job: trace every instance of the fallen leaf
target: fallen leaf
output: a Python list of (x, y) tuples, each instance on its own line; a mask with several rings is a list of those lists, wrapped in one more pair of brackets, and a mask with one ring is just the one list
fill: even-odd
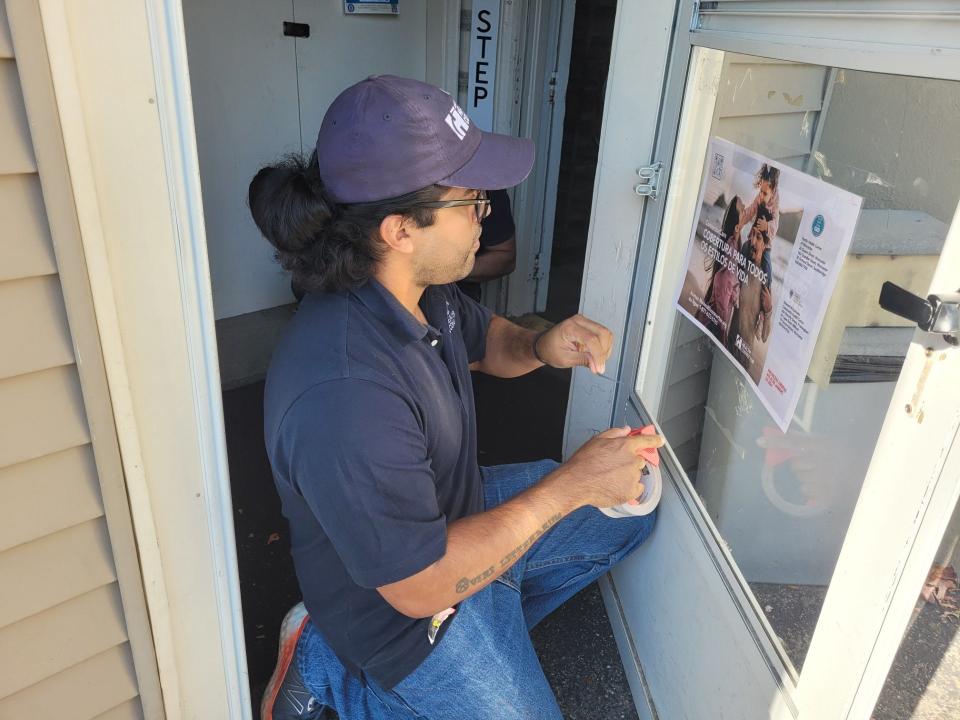
[(951, 611), (958, 607), (957, 601), (952, 595), (958, 588), (958, 576), (953, 566), (933, 564), (921, 592), (922, 599), (929, 604), (935, 604), (943, 607)]
[(948, 610), (941, 614), (941, 621), (945, 622), (949, 620), (960, 621), (960, 608)]

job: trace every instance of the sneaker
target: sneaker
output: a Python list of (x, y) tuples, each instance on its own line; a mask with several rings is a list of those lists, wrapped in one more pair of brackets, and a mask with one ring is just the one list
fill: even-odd
[(305, 685), (294, 660), (298, 641), (309, 617), (302, 601), (292, 608), (285, 617), (281, 626), (277, 666), (265, 690), (261, 704), (261, 720), (321, 720), (324, 716), (324, 706), (316, 699)]

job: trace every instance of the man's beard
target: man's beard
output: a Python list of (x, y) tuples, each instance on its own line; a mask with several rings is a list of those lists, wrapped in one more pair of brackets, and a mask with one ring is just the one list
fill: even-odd
[(424, 287), (447, 284), (461, 280), (469, 275), (475, 265), (476, 253), (470, 249), (459, 266), (445, 265), (429, 265), (418, 268), (416, 275), (417, 286)]

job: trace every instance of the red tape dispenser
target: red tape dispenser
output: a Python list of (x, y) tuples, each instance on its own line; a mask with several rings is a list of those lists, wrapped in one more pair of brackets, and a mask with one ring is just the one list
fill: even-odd
[[(644, 492), (639, 498), (611, 508), (600, 508), (601, 512), (612, 518), (621, 518), (647, 515), (653, 511), (659, 503), (662, 493), (662, 478), (659, 469), (660, 460), (658, 450), (654, 448), (647, 448), (640, 451), (641, 455), (647, 463), (643, 471)], [(629, 436), (657, 434), (656, 428), (653, 424), (631, 430)]]
[[(656, 448), (645, 448), (640, 451), (641, 455), (650, 466), (659, 467), (659, 454)], [(629, 436), (646, 435), (653, 435), (657, 434), (656, 428), (653, 424), (634, 429), (629, 434)]]

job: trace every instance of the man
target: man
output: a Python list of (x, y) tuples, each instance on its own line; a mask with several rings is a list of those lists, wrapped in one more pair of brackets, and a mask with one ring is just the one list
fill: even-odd
[(613, 343), (608, 329), (577, 315), (539, 335), (497, 317), (456, 289), (455, 282), (470, 273), (489, 200), (482, 189), (500, 189), (523, 181), (533, 165), (531, 141), (480, 132), (448, 95), (431, 85), (380, 75), (346, 89), (327, 110), (311, 160), (293, 159), (261, 170), (251, 183), (249, 201), (254, 219), (298, 284), (308, 291), (272, 360), (265, 392), (265, 437), (278, 491), (291, 528), (292, 552), (305, 604), (290, 612), (281, 631), (279, 663), (261, 705), (264, 719), (317, 718), (324, 706), (333, 706), (342, 718), (560, 718), (559, 710), (530, 644), (528, 629), (636, 547), (652, 531), (652, 517), (610, 520), (593, 508), (619, 504), (642, 494), (640, 450), (662, 444), (657, 436), (629, 436), (627, 427), (599, 433), (562, 466), (551, 461), (480, 469), (477, 464), (476, 429), (469, 369), (503, 377), (515, 377), (547, 364), (557, 367), (585, 366), (601, 374)]
[(481, 296), (481, 283), (503, 277), (513, 272), (516, 265), (516, 248), (515, 225), (507, 192), (502, 189), (488, 191), (490, 214), (483, 219), (480, 240), (480, 249), (476, 252), (474, 266), (467, 277), (457, 283), (459, 289), (474, 300), (479, 301)]

